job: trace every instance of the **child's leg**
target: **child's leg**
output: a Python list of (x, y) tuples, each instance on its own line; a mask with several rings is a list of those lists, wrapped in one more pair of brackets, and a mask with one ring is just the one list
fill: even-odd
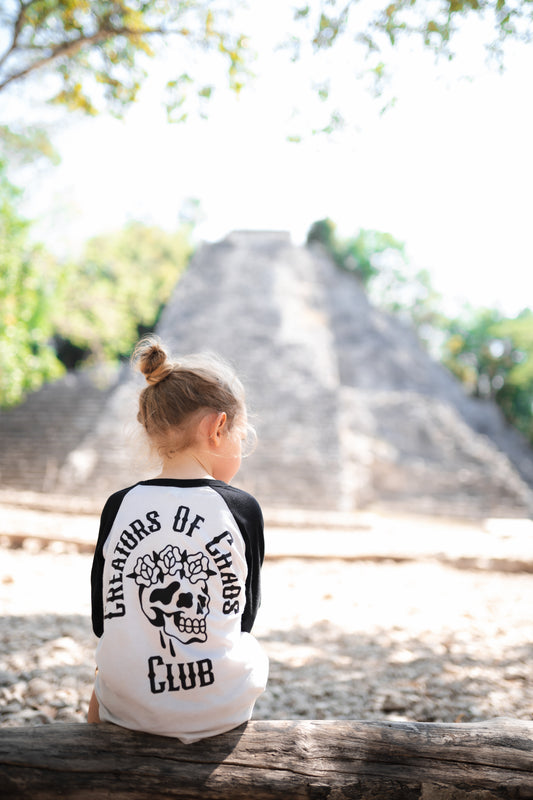
[(94, 689), (93, 690), (89, 706), (87, 719), (88, 723), (100, 723), (99, 708), (98, 702), (97, 700)]

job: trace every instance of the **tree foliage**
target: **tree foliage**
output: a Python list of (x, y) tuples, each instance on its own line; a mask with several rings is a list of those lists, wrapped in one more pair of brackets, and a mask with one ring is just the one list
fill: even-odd
[(295, 11), (295, 19), (300, 22), (306, 21), (313, 34), (312, 43), (317, 50), (334, 47), (343, 37), (355, 36), (355, 42), (362, 42), (370, 51), (378, 53), (383, 50), (385, 42), (394, 45), (404, 36), (415, 36), (425, 45), (450, 57), (454, 54), (454, 40), (461, 25), (470, 17), (482, 18), (486, 25), (488, 38), (485, 45), (492, 51), (500, 51), (505, 41), (510, 38), (530, 42), (533, 22), (533, 11), (530, 0), (403, 0), (362, 3), (358, 0), (328, 0), (324, 2), (311, 2), (301, 6)]
[(327, 218), (313, 223), (309, 230), (307, 237), (307, 242), (319, 241), (325, 246), (333, 257), (338, 266), (354, 273), (361, 282), (366, 286), (379, 274), (380, 268), (376, 262), (377, 257), (387, 251), (394, 250), (404, 261), (404, 245), (390, 234), (371, 230), (360, 230), (356, 236), (346, 239), (341, 239), (337, 236), (335, 223), (331, 219)]
[(0, 306), (2, 310), (0, 317), (0, 406), (16, 405), (26, 392), (37, 389), (43, 382), (59, 376), (63, 369), (50, 342), (53, 328), (51, 317), (52, 297), (58, 286), (60, 275), (54, 262), (41, 247), (31, 244), (29, 237), (30, 223), (21, 216), (16, 205), (21, 193), (7, 180), (4, 163), (0, 162)]
[[(173, 120), (186, 118), (185, 97), (193, 94), (202, 106), (211, 97), (221, 73), (227, 72), (230, 86), (239, 92), (250, 72), (252, 56), (244, 26), (245, 0), (48, 0), (8, 0), (0, 7), (0, 31), (5, 42), (0, 57), (0, 92), (37, 72), (49, 71), (56, 79), (49, 99), (92, 114), (104, 107), (118, 114), (135, 98), (146, 76), (148, 62), (165, 44), (181, 56), (183, 69), (166, 81), (167, 108)], [(296, 62), (310, 52), (312, 57), (334, 52), (342, 61), (345, 74), (371, 73), (381, 87), (392, 49), (408, 38), (451, 60), (455, 54), (461, 28), (471, 19), (479, 20), (487, 52), (502, 62), (505, 42), (531, 41), (533, 33), (533, 5), (530, 0), (339, 0), (311, 0), (296, 7), (290, 31), (280, 30), (279, 37)], [(330, 72), (321, 65), (315, 88), (321, 100), (326, 101), (332, 88)], [(198, 56), (209, 58), (216, 54), (223, 61), (210, 62), (207, 70), (198, 65)], [(342, 123), (342, 111), (332, 110), (330, 129)]]
[(427, 339), (428, 328), (440, 324), (438, 307), (441, 298), (431, 285), (429, 274), (426, 270), (413, 270), (405, 254), (405, 245), (391, 234), (374, 230), (360, 229), (354, 237), (342, 238), (337, 235), (335, 223), (331, 219), (327, 218), (313, 223), (308, 232), (307, 243), (319, 242), (324, 246), (339, 267), (354, 274), (365, 288), (372, 302), (384, 309), (405, 317), (407, 312), (411, 323), (415, 324), (422, 339)]
[(68, 265), (67, 277), (61, 292), (57, 298), (53, 318), (57, 344), (60, 352), (71, 368), (78, 360), (109, 361), (129, 354), (139, 335), (153, 328), (191, 254), (189, 231), (185, 228), (173, 233), (168, 233), (159, 228), (138, 223), (132, 223), (122, 230), (90, 239), (77, 263)]
[[(296, 9), (294, 31), (291, 40), (295, 59), (299, 58), (302, 44), (310, 42), (315, 53), (340, 48), (344, 58), (352, 56), (352, 61), (345, 65), (349, 70), (363, 52), (369, 59), (377, 79), (387, 71), (387, 53), (406, 39), (413, 40), (438, 55), (451, 59), (456, 55), (460, 31), (469, 21), (476, 20), (482, 26), (482, 37), (487, 53), (503, 63), (505, 43), (518, 41), (530, 43), (533, 36), (533, 9), (531, 0), (395, 0), (366, 1), (356, 0), (322, 0), (303, 4)], [(328, 92), (325, 83), (321, 90)]]
[(30, 163), (34, 165), (40, 160), (56, 165), (60, 162), (59, 156), (53, 145), (47, 132), (42, 127), (25, 125), (23, 129), (18, 130), (12, 126), (1, 124), (0, 129), (0, 150), (11, 167), (24, 165)]
[(233, 33), (231, 23), (233, 3), (221, 0), (91, 0), (11, 0), (2, 4), (0, 11), (0, 30), (4, 36), (5, 45), (0, 57), (0, 91), (37, 72), (50, 71), (56, 79), (49, 100), (93, 115), (103, 107), (119, 115), (135, 98), (146, 76), (148, 61), (164, 43), (183, 51), (183, 72), (167, 80), (167, 109), (171, 115), (183, 104), (185, 91), (193, 84), (201, 100), (209, 97), (213, 90), (213, 83), (202, 83), (201, 71), (192, 76), (187, 68), (192, 52), (221, 58), (224, 66), (217, 60), (211, 71), (212, 77), (226, 70), (231, 88), (239, 91), (246, 69), (246, 39), (242, 33)]
[[(463, 75), (483, 63), (503, 70), (507, 57), (519, 42), (530, 44), (533, 37), (533, 4), (529, 0), (385, 0), (303, 0), (298, 5), (284, 43), (292, 61), (306, 66), (306, 83), (314, 90), (313, 133), (334, 134), (348, 123), (357, 125), (360, 90), (363, 86), (378, 102), (376, 106), (382, 113), (397, 101), (393, 78), (397, 75), (398, 54), (407, 55), (426, 53), (429, 68), (431, 60), (447, 65), (456, 59)], [(292, 134), (291, 140), (300, 141), (309, 131), (309, 112), (297, 107), (294, 112), (301, 130)], [(464, 31), (470, 32), (467, 40), (463, 35)]]
[(443, 362), (463, 383), (469, 392), (475, 396), (496, 400), (507, 420), (521, 431), (533, 443), (533, 312), (526, 308), (515, 318), (505, 318), (496, 309), (469, 310), (457, 318), (449, 321), (446, 339), (443, 350)]
[(89, 241), (82, 256), (74, 263), (59, 264), (39, 245), (30, 242), (31, 224), (20, 215), (17, 208), (20, 191), (10, 183), (0, 161), (0, 305), (2, 309), (0, 320), (0, 406), (16, 405), (27, 394), (79, 364), (113, 360), (129, 355), (138, 337), (155, 326), (158, 318), (191, 254), (190, 229), (187, 225), (173, 233), (134, 222), (118, 233), (97, 237)]

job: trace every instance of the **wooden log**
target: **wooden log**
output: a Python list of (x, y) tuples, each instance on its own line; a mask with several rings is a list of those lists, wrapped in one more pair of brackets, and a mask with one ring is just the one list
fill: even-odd
[(268, 800), (275, 798), (347, 799), (414, 800), (488, 800), (533, 798), (533, 723), (503, 719), (481, 723), (457, 724), (357, 721), (254, 721), (225, 734), (186, 746), (174, 739), (133, 732), (113, 725), (57, 724), (34, 727), (0, 729), (0, 798), (62, 799), (108, 798), (134, 800), (178, 798), (182, 800)]

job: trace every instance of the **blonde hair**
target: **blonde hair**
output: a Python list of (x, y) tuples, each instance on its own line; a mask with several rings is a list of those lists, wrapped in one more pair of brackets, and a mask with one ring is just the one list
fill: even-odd
[(208, 353), (188, 356), (178, 361), (172, 359), (158, 337), (151, 336), (139, 341), (132, 356), (132, 361), (145, 377), (148, 384), (140, 393), (137, 419), (147, 433), (150, 442), (161, 455), (184, 450), (194, 442), (198, 424), (201, 418), (211, 411), (219, 413), (226, 412), (227, 433), (237, 432), (242, 436), (252, 429), (247, 420), (244, 392), (242, 384), (230, 366), (216, 355)]

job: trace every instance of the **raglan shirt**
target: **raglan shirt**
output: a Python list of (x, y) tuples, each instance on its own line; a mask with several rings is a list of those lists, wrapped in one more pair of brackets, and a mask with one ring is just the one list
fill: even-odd
[(232, 729), (250, 718), (256, 698), (265, 690), (269, 664), (261, 647), (250, 633), (260, 604), (260, 570), (264, 556), (263, 517), (258, 503), (250, 494), (214, 479), (185, 480), (155, 479), (142, 482), (111, 495), (103, 509), (91, 576), (93, 629), (99, 640), (96, 651), (97, 673), (95, 687), (101, 719), (136, 730), (174, 737), (188, 743)]

